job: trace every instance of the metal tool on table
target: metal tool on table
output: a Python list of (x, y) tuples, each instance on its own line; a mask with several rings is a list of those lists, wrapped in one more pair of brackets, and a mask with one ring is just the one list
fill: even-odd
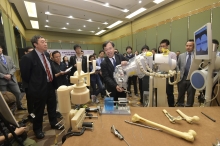
[(141, 124), (136, 123), (125, 120), (125, 122), (130, 124), (142, 127), (151, 129), (159, 131), (161, 131), (163, 130), (152, 127)]
[(117, 129), (115, 129), (114, 125), (112, 125), (111, 130), (111, 132), (121, 140), (124, 140), (128, 146), (130, 146), (128, 143), (120, 133)]
[(171, 123), (174, 123), (179, 120), (182, 120), (183, 118), (179, 116), (175, 117), (171, 116), (164, 108), (163, 111), (164, 113)]

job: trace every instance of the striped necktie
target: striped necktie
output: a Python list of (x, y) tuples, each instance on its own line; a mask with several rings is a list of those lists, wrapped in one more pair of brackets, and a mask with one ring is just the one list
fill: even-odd
[(46, 72), (50, 83), (51, 82), (52, 82), (53, 79), (50, 71), (46, 60), (45, 57), (46, 56), (42, 53), (44, 65), (45, 65)]

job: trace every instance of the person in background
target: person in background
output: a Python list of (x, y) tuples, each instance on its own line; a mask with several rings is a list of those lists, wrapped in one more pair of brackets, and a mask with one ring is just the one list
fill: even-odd
[(67, 56), (64, 56), (63, 58), (63, 62), (65, 65), (65, 67), (66, 69), (70, 67), (69, 64), (70, 64), (69, 60)]
[[(128, 87), (127, 88), (128, 94), (131, 98), (132, 97), (131, 90), (130, 91), (131, 86), (131, 82), (133, 82), (134, 92), (135, 96), (138, 96), (137, 85), (137, 76), (135, 75), (128, 78)], [(127, 55), (126, 53), (126, 58), (128, 58), (128, 60), (133, 59), (131, 58), (135, 57), (133, 53), (132, 52), (132, 47), (131, 46), (127, 46), (126, 49)]]
[(81, 50), (81, 55), (84, 56), (84, 52), (85, 51)]
[(35, 117), (33, 120), (33, 130), (36, 137), (36, 138), (41, 139), (45, 137), (45, 136), (42, 130), (43, 130), (43, 117), (45, 106), (47, 105), (48, 116), (50, 124), (52, 129), (62, 130), (65, 127), (61, 127), (61, 124), (57, 124), (58, 122), (56, 116), (56, 96), (55, 91), (57, 88), (57, 84), (55, 74), (52, 72), (51, 63), (45, 55), (45, 51), (47, 50), (47, 43), (45, 39), (41, 36), (40, 35), (36, 35), (32, 37), (31, 42), (34, 48), (35, 48), (33, 51), (22, 57), (20, 69), (21, 73), (21, 76), (24, 81), (28, 83), (28, 91), (33, 99), (34, 109), (34, 113)]
[(99, 52), (99, 56), (96, 60), (97, 65), (100, 66), (101, 62), (104, 60), (104, 56), (105, 54), (103, 50), (102, 50), (100, 51)]
[(123, 88), (122, 88), (118, 85), (117, 84), (113, 76), (113, 72), (115, 71), (115, 67), (120, 64), (123, 66), (123, 65), (127, 65), (127, 61), (129, 60), (122, 55), (120, 54), (115, 54), (115, 46), (113, 42), (111, 41), (106, 41), (103, 45), (103, 49), (105, 52), (106, 56), (104, 60), (101, 64), (101, 67), (102, 75), (104, 79), (105, 87), (108, 92), (112, 92), (110, 93), (110, 97), (114, 97), (114, 101), (118, 101), (118, 97), (126, 97), (126, 93), (125, 93)]
[(93, 55), (95, 58), (96, 59), (97, 59), (96, 54), (97, 53), (93, 53)]
[[(103, 50), (102, 50), (100, 51), (99, 52), (99, 56), (96, 60), (96, 64), (101, 67), (101, 64), (104, 60), (104, 56), (105, 54)], [(100, 81), (101, 79), (103, 89), (101, 94), (102, 98), (104, 98), (106, 94), (106, 93), (104, 89), (104, 80), (101, 74), (101, 69), (99, 73)]]
[[(23, 79), (22, 82), (22, 87), (24, 90), (26, 94), (27, 105), (28, 113), (29, 113), (28, 118), (30, 122), (33, 122), (33, 117), (30, 115), (32, 114), (34, 110), (33, 109), (33, 101), (31, 100), (33, 100), (31, 96), (28, 91), (28, 83), (26, 83)], [(25, 54), (27, 54), (31, 52), (32, 50), (33, 52), (33, 47), (29, 46), (25, 48)]]
[[(168, 81), (168, 80), (167, 78), (166, 85), (166, 92), (168, 100), (168, 103), (169, 107), (174, 107), (174, 96), (173, 91), (174, 93), (173, 86), (174, 85), (170, 85)], [(164, 51), (169, 50), (170, 43), (169, 40), (165, 39), (163, 39), (160, 43), (160, 49), (161, 51), (166, 50)], [(172, 57), (170, 58), (176, 60), (176, 56), (175, 52), (169, 52), (169, 56)], [(170, 81), (172, 82), (174, 81), (174, 77), (170, 77)]]
[[(142, 80), (144, 80), (142, 78), (138, 78), (139, 86), (140, 95), (141, 99), (140, 97), (140, 102), (137, 103), (138, 105), (142, 105), (143, 103), (143, 89), (142, 84), (143, 84)], [(149, 51), (149, 47), (146, 45), (144, 45), (141, 50), (141, 53), (144, 53)]]
[(151, 50), (153, 54), (153, 60), (155, 60), (155, 54), (157, 53), (157, 49), (155, 48), (154, 48)]
[(59, 51), (54, 51), (52, 54), (53, 59), (52, 66), (53, 71), (55, 75), (58, 87), (58, 88), (62, 85), (68, 85), (68, 84), (67, 80), (66, 75), (69, 73), (64, 71), (66, 70), (66, 65), (62, 62), (61, 61), (61, 55)]
[(16, 71), (16, 67), (14, 63), (11, 58), (12, 57), (7, 56), (3, 54), (3, 49), (1, 45), (0, 47), (0, 91), (6, 91), (8, 90), (14, 94), (16, 98), (16, 103), (18, 111), (19, 110), (25, 110), (27, 109), (23, 107), (21, 101), (22, 97), (21, 96), (21, 92), (18, 85), (16, 78), (14, 74)]
[(53, 61), (52, 52), (49, 53), (50, 58), (48, 58), (52, 61)]
[[(184, 106), (188, 107), (192, 107), (194, 103), (194, 98), (196, 90), (192, 87), (190, 80), (187, 79), (187, 78), (191, 64), (193, 59), (194, 53), (194, 41), (195, 40), (191, 39), (187, 41), (185, 46), (186, 50), (187, 51), (179, 55), (179, 59), (177, 65), (177, 70), (179, 70), (181, 74), (180, 75), (180, 80), (178, 84), (179, 88), (178, 100), (177, 101), (178, 106), (184, 107)], [(187, 102), (185, 106), (184, 104), (185, 94), (187, 91)]]
[(134, 54), (135, 54), (135, 56), (139, 55), (139, 51), (136, 50)]
[[(99, 74), (100, 70), (95, 70), (95, 73), (90, 75), (90, 80), (91, 86), (93, 91), (91, 97), (93, 103), (99, 103), (99, 101), (97, 97), (99, 93), (102, 93), (103, 88), (101, 80)], [(91, 72), (93, 70), (93, 66), (92, 61), (95, 60), (95, 57), (92, 55), (89, 56), (89, 61), (91, 61), (89, 64), (89, 71)], [(98, 89), (96, 88), (97, 86), (98, 88)]]
[(80, 45), (76, 44), (75, 46), (74, 44), (74, 49), (76, 53), (75, 55), (70, 57), (70, 65), (68, 66), (73, 66), (71, 70), (70, 75), (73, 75), (77, 69), (77, 64), (75, 63), (80, 62), (82, 63), (82, 70), (85, 74), (87, 71), (87, 57), (82, 55), (82, 50)]
[(125, 57), (128, 55), (125, 53), (122, 55)]
[(180, 54), (180, 51), (178, 51), (176, 52), (177, 62)]
[(116, 54), (120, 54), (119, 53), (118, 49), (115, 49), (114, 53)]

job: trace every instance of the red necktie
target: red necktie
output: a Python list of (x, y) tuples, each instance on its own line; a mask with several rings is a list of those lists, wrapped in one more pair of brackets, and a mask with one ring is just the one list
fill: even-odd
[(46, 61), (45, 56), (46, 55), (42, 54), (44, 63), (46, 70), (47, 75), (50, 82), (52, 82), (53, 79), (49, 69), (48, 65)]

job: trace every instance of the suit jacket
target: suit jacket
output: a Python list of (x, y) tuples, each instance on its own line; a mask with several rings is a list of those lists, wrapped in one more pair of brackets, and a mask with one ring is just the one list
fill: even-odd
[[(105, 86), (108, 92), (112, 92), (112, 93), (114, 96), (116, 92), (116, 88), (117, 84), (113, 76), (114, 68), (113, 64), (112, 63), (108, 57), (105, 57), (104, 61), (102, 61), (101, 66), (102, 76), (104, 80), (105, 84)], [(121, 61), (127, 61), (129, 60), (122, 55), (120, 54), (115, 54), (116, 65), (122, 64), (121, 63)]]
[[(36, 51), (34, 50), (22, 57), (20, 64), (20, 68), (22, 79), (23, 80), (27, 83), (28, 83), (28, 91), (32, 96), (37, 97), (43, 97), (47, 96), (47, 74), (43, 65)], [(52, 82), (54, 89), (54, 90), (57, 89), (57, 85), (55, 75), (52, 70), (53, 77), (53, 81)], [(52, 66), (52, 65), (48, 58), (46, 57), (50, 63), (51, 68)]]
[(15, 76), (14, 75), (14, 74), (16, 70), (16, 66), (15, 66), (13, 61), (12, 61), (11, 57), (3, 55), (6, 60), (7, 64), (5, 65), (1, 60), (0, 63), (0, 85), (6, 85), (8, 82), (9, 81), (4, 78), (4, 75), (9, 74), (11, 74), (11, 78), (12, 76), (11, 80), (16, 83), (17, 81)]
[(183, 53), (181, 53), (178, 58), (177, 65), (177, 70), (180, 71), (180, 81), (181, 81), (184, 75), (186, 63), (186, 60), (187, 52)]
[[(70, 57), (70, 61), (69, 66), (73, 66), (70, 73), (71, 73), (71, 77), (77, 69), (74, 65), (76, 64), (76, 56), (77, 55), (73, 56)], [(87, 57), (86, 56), (82, 56), (82, 71), (86, 73), (87, 71)]]

